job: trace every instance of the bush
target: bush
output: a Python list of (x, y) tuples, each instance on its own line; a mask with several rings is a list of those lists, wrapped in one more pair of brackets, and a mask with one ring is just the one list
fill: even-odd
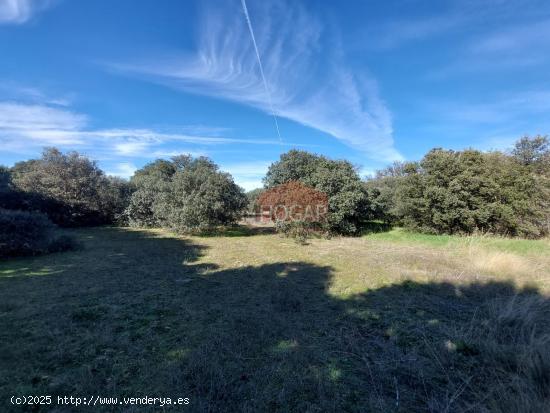
[(247, 213), (250, 214), (255, 214), (259, 212), (259, 206), (257, 202), (257, 201), (259, 197), (263, 192), (265, 190), (261, 188), (257, 188), (250, 191), (246, 192), (247, 201), (248, 201), (247, 209)]
[(161, 218), (165, 208), (161, 205), (171, 190), (171, 180), (176, 171), (176, 167), (174, 162), (159, 159), (136, 171), (130, 182), (134, 190), (129, 199), (129, 203), (124, 213), (126, 219), (129, 225), (133, 227), (162, 227), (164, 223)]
[(0, 257), (35, 255), (51, 252), (57, 252), (71, 249), (75, 246), (72, 238), (66, 236), (56, 237), (56, 226), (45, 215), (41, 213), (0, 209)]
[(1, 194), (0, 206), (10, 209), (19, 209), (44, 212), (56, 225), (66, 227), (89, 226), (115, 223), (127, 205), (131, 188), (125, 181), (115, 178), (106, 177), (95, 162), (75, 152), (71, 152), (64, 154), (54, 148), (48, 148), (44, 150), (41, 158), (17, 163), (11, 170), (10, 193)]
[(122, 225), (127, 225), (128, 223), (124, 213), (129, 204), (130, 198), (134, 187), (127, 181), (118, 177), (108, 176), (103, 181), (99, 188), (98, 194), (100, 202), (99, 206), (105, 223), (112, 223)]
[(292, 220), (314, 222), (326, 222), (328, 210), (328, 198), (326, 194), (316, 190), (298, 181), (292, 181), (275, 186), (262, 192), (256, 202), (263, 212), (269, 210), (270, 215), (273, 220), (281, 220), (288, 221)]
[(298, 244), (303, 245), (307, 244), (307, 240), (316, 237), (322, 237), (328, 238), (330, 237), (330, 233), (326, 224), (317, 222), (305, 221), (289, 221), (277, 220), (275, 223), (275, 231), (285, 237), (290, 238), (297, 242)]
[(9, 169), (9, 168), (0, 165), (0, 194), (11, 190), (11, 173)]
[(365, 186), (370, 198), (374, 217), (385, 222), (393, 222), (418, 231), (440, 234), (471, 234), (477, 232), (532, 238), (544, 236), (550, 232), (550, 154), (546, 138), (538, 137), (533, 140), (522, 139), (511, 154), (499, 152), (483, 152), (471, 149), (460, 151), (434, 149), (427, 153), (421, 161), (398, 164), (379, 172), (376, 178), (368, 181)]
[(293, 181), (299, 181), (327, 195), (329, 205), (328, 224), (332, 232), (346, 234), (356, 234), (360, 231), (362, 223), (368, 218), (368, 202), (367, 193), (353, 165), (347, 161), (341, 160), (332, 160), (325, 157), (298, 150), (292, 150), (280, 156), (280, 160), (270, 166), (264, 180), (266, 187), (270, 188)]
[(144, 189), (140, 189), (135, 191), (130, 198), (129, 204), (124, 212), (124, 219), (128, 224), (129, 226), (139, 228), (153, 228), (161, 225), (154, 213), (153, 206), (155, 199), (153, 191), (149, 191)]
[(171, 162), (162, 160), (155, 161), (136, 173), (131, 182), (137, 190), (132, 194), (129, 206), (125, 211), (131, 226), (158, 227), (165, 227), (183, 233), (207, 230), (217, 226), (229, 225), (236, 222), (242, 215), (247, 205), (247, 199), (242, 189), (237, 186), (229, 174), (220, 172), (216, 164), (203, 156), (195, 159), (190, 156), (179, 156), (173, 158)]

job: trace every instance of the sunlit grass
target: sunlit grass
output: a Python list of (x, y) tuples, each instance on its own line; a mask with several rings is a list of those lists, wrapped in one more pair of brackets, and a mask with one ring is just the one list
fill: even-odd
[(484, 248), (507, 252), (511, 252), (519, 254), (550, 254), (550, 241), (547, 239), (535, 240), (531, 240), (484, 235), (460, 236), (423, 234), (409, 231), (401, 228), (395, 228), (390, 231), (365, 235), (364, 238), (372, 240), (385, 241), (408, 244), (417, 244), (435, 247), (458, 247), (475, 244)]

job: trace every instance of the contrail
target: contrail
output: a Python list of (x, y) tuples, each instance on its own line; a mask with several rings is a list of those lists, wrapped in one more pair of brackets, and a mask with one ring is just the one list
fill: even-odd
[(279, 140), (281, 144), (283, 143), (280, 132), (277, 117), (274, 108), (271, 96), (266, 79), (265, 77), (260, 55), (257, 45), (253, 29), (247, 7), (246, 0), (241, 0), (242, 7), (246, 18), (249, 30), (257, 58), (261, 75), (266, 92), (268, 99), (272, 115), (275, 122), (276, 129)]

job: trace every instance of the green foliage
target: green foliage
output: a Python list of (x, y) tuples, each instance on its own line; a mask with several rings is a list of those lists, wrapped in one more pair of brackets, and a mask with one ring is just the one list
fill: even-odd
[(190, 159), (182, 165), (174, 175), (172, 181), (172, 190), (165, 200), (166, 219), (169, 226), (178, 232), (184, 232), (207, 229), (215, 226), (231, 224), (237, 221), (247, 204), (247, 200), (242, 190), (234, 183), (232, 178), (229, 174), (220, 172), (215, 164), (207, 158), (202, 157), (195, 159)]
[(130, 226), (139, 227), (158, 227), (162, 226), (161, 217), (162, 207), (158, 206), (171, 190), (171, 180), (176, 171), (176, 167), (174, 163), (169, 161), (159, 159), (147, 165), (143, 168), (137, 171), (131, 179), (131, 185), (135, 190), (130, 197), (129, 204), (125, 212), (126, 218)]
[(307, 244), (307, 240), (315, 236), (322, 236), (329, 238), (330, 236), (325, 224), (317, 222), (306, 221), (302, 220), (298, 221), (289, 221), (277, 220), (275, 223), (276, 232), (285, 237), (290, 238), (297, 242), (298, 244), (303, 245)]
[(124, 212), (128, 205), (132, 194), (132, 185), (127, 181), (121, 178), (112, 176), (107, 176), (102, 182), (98, 189), (98, 195), (100, 202), (99, 206), (102, 214), (108, 222), (123, 224), (127, 224), (126, 217)]
[(247, 202), (248, 202), (247, 211), (249, 213), (253, 213), (257, 212), (259, 206), (257, 204), (257, 200), (258, 198), (264, 190), (265, 189), (259, 188), (257, 188), (250, 191), (246, 192)]
[(132, 227), (140, 227), (145, 228), (159, 226), (158, 220), (153, 211), (153, 205), (156, 199), (154, 191), (149, 191), (142, 189), (138, 189), (132, 193), (128, 207), (125, 209), (124, 214), (125, 221)]
[(3, 193), (11, 190), (11, 174), (9, 168), (0, 165), (0, 193)]
[(11, 171), (14, 190), (4, 201), (5, 205), (11, 209), (37, 210), (46, 213), (50, 219), (60, 226), (78, 226), (106, 224), (115, 222), (121, 211), (125, 208), (128, 197), (129, 187), (124, 181), (113, 178), (107, 178), (95, 162), (75, 152), (65, 154), (54, 148), (48, 148), (44, 150), (41, 158), (17, 163)]
[(537, 218), (541, 223), (544, 228), (544, 233), (550, 234), (550, 142), (547, 136), (537, 136), (533, 138), (524, 137), (517, 142), (512, 151), (514, 158), (528, 170), (531, 176), (536, 193), (532, 200), (533, 204), (538, 216)]
[(549, 166), (550, 160), (550, 143), (547, 137), (538, 135), (534, 138), (530, 138), (526, 136), (517, 141), (512, 151), (512, 155), (522, 164), (526, 166), (542, 167)]
[(43, 214), (35, 212), (16, 211), (0, 209), (0, 258), (5, 257), (31, 255), (68, 250), (73, 248), (74, 244), (72, 238), (65, 236), (56, 236), (56, 226)]
[(169, 181), (176, 171), (176, 163), (165, 160), (159, 159), (149, 164), (137, 171), (131, 179), (132, 184), (141, 189), (145, 188), (152, 189)]
[(341, 160), (331, 160), (325, 157), (298, 150), (292, 150), (280, 156), (280, 160), (270, 166), (264, 181), (267, 188), (297, 180), (319, 191), (326, 193), (329, 199), (329, 224), (331, 231), (346, 234), (353, 234), (359, 231), (361, 223), (365, 218), (368, 211), (368, 202), (367, 193), (353, 165), (347, 161)]
[(550, 228), (549, 222), (550, 180), (541, 172), (549, 169), (541, 165), (547, 161), (548, 149), (538, 137), (531, 141), (525, 137), (519, 142), (511, 155), (499, 152), (484, 153), (473, 149), (461, 151), (433, 149), (418, 163), (397, 164), (378, 173), (375, 178), (366, 182), (365, 186), (371, 199), (376, 218), (401, 224), (408, 228), (428, 233), (443, 234), (486, 232), (510, 236), (539, 237), (548, 233)]
[(12, 170), (5, 167), (0, 167), (0, 209), (32, 211), (38, 211), (46, 214), (52, 220), (56, 222), (63, 221), (64, 205), (61, 203), (41, 194), (33, 192), (26, 192), (16, 188), (12, 181)]
[(397, 223), (402, 213), (397, 206), (403, 207), (399, 202), (399, 194), (403, 191), (410, 191), (414, 192), (416, 188), (412, 185), (406, 186), (402, 184), (404, 177), (417, 172), (418, 164), (413, 162), (395, 162), (390, 166), (377, 172), (375, 179), (370, 179), (365, 182), (365, 189), (368, 195), (372, 217), (387, 223)]
[(243, 192), (233, 181), (232, 177), (228, 174), (220, 172), (215, 164), (207, 158), (201, 157), (195, 159), (190, 156), (178, 156), (169, 161), (158, 160), (139, 170), (131, 181), (136, 190), (132, 195), (126, 212), (130, 225), (145, 227), (166, 227), (179, 232), (188, 232), (207, 229), (220, 225), (225, 225), (233, 223), (240, 217), (247, 203), (247, 199)]

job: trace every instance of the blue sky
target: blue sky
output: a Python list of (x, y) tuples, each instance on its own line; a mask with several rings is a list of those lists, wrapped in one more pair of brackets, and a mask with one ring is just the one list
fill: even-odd
[[(363, 176), (396, 160), (417, 160), (431, 147), (506, 149), (520, 136), (550, 133), (550, 2), (542, 0), (353, 1), (247, 0), (246, 4), (263, 68), (264, 82), (241, 0), (200, 1), (162, 0), (0, 0), (0, 165), (38, 156), (44, 145), (76, 150), (97, 160), (105, 172), (127, 177), (150, 160), (182, 153), (209, 156), (248, 190), (258, 186), (269, 164), (292, 147), (353, 161)], [(280, 134), (276, 130), (273, 114), (277, 117)]]

